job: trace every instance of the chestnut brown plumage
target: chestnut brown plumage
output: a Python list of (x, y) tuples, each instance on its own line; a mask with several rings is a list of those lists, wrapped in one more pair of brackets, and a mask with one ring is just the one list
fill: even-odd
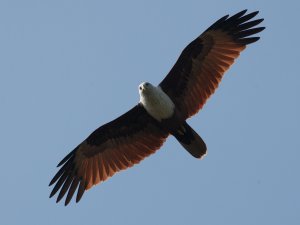
[(245, 49), (247, 45), (257, 41), (260, 37), (249, 37), (249, 36), (260, 32), (265, 29), (264, 27), (252, 28), (263, 21), (263, 19), (248, 21), (258, 14), (258, 11), (245, 15), (246, 9), (231, 17), (225, 16), (220, 19), (211, 26), (202, 34), (188, 45), (183, 51), (174, 66), (164, 80), (160, 84), (164, 92), (168, 94), (175, 104), (178, 109), (183, 113), (186, 119), (197, 113), (203, 106), (207, 100), (214, 92), (218, 86), (224, 74), (234, 62), (239, 55), (241, 51)]
[(169, 134), (159, 128), (159, 123), (150, 116), (140, 104), (139, 104), (126, 113), (113, 121), (104, 125), (96, 130), (84, 141), (70, 153), (58, 164), (61, 168), (50, 182), (50, 185), (56, 183), (50, 195), (51, 198), (60, 188), (59, 194), (57, 198), (58, 203), (66, 193), (68, 191), (67, 197), (65, 203), (67, 205), (71, 199), (78, 186), (79, 186), (76, 199), (77, 203), (81, 198), (84, 191), (114, 175), (117, 172), (132, 166), (159, 149)]

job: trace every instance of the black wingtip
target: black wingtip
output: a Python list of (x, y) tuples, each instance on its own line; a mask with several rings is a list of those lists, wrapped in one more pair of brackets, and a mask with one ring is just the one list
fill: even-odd
[(56, 191), (52, 190), (49, 196), (49, 198), (52, 198), (56, 193)]
[(239, 18), (243, 16), (243, 15), (249, 10), (245, 9), (241, 11), (230, 17), (233, 18)]
[(264, 27), (256, 27), (258, 28), (253, 28), (246, 30), (244, 30), (234, 33), (235, 38), (240, 39), (256, 34), (264, 30), (266, 28)]
[(260, 11), (255, 11), (247, 14), (247, 9), (246, 9), (236, 13), (236, 14), (225, 19), (220, 19), (211, 26), (208, 30), (221, 30), (225, 32), (231, 36), (235, 42), (239, 43), (243, 45), (247, 45), (255, 42), (259, 40), (259, 37), (253, 37), (252, 35), (258, 34), (259, 33), (265, 29), (265, 27), (255, 27), (260, 23), (265, 20), (263, 19), (253, 19), (259, 12)]
[(257, 11), (254, 11), (246, 15), (253, 18), (254, 17), (259, 13), (258, 9)]
[(65, 200), (64, 206), (65, 205), (66, 206), (70, 203), (71, 199), (72, 198), (67, 197)]
[(61, 199), (62, 198), (57, 198), (56, 201), (56, 203), (60, 203), (59, 202)]
[(51, 186), (55, 183), (58, 178), (57, 178), (54, 176), (50, 182), (48, 186), (50, 187)]
[(245, 9), (231, 16), (228, 15), (224, 16), (211, 25), (205, 32), (211, 30), (216, 30), (220, 29), (222, 30), (230, 33), (239, 32), (246, 29), (253, 28), (257, 25), (263, 21), (263, 19), (251, 20), (252, 19), (259, 13), (259, 11), (255, 11), (247, 14), (248, 9)]
[(248, 14), (249, 15), (253, 17), (254, 17), (259, 13), (258, 9), (257, 11), (254, 11)]
[(239, 24), (241, 24), (252, 19), (253, 18), (260, 12), (258, 11), (257, 11), (244, 15), (238, 19)]
[(259, 37), (248, 37), (250, 38), (245, 38), (239, 39), (239, 43), (244, 45), (248, 45), (253, 43), (259, 40), (261, 38)]
[(76, 199), (76, 203), (78, 203), (82, 197), (85, 191), (86, 187), (86, 185), (84, 181), (82, 180), (81, 179), (80, 183), (77, 193)]
[(50, 194), (49, 198), (51, 198), (59, 191), (58, 197), (57, 197), (56, 201), (57, 203), (61, 201), (61, 200), (65, 195), (68, 191), (68, 193), (65, 204), (67, 205), (70, 201), (76, 189), (79, 182), (79, 178), (77, 176), (77, 171), (75, 168), (75, 161), (74, 163), (75, 155), (75, 151), (79, 148), (77, 147), (64, 158), (64, 159), (57, 165), (62, 167), (59, 170), (52, 179), (49, 184), (49, 186), (55, 185), (54, 186)]
[(77, 188), (79, 183), (82, 178), (75, 177), (69, 189), (67, 196), (65, 200), (65, 206), (67, 206), (70, 202)]
[(72, 157), (78, 148), (78, 146), (68, 154), (58, 163), (57, 167), (60, 167), (61, 166)]

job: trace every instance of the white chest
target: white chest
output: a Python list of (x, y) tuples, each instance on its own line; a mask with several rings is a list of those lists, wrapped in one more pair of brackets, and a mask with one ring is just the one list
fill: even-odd
[(160, 121), (164, 119), (170, 118), (173, 114), (174, 112), (175, 106), (173, 102), (169, 97), (169, 96), (162, 91), (160, 87), (155, 87), (150, 90), (148, 90), (140, 94), (140, 102), (141, 102), (148, 113), (157, 120)]

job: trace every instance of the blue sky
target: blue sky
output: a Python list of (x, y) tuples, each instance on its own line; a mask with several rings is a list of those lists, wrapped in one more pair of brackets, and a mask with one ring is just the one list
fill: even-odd
[[(258, 224), (300, 224), (299, 137), (300, 132), (299, 45), (299, 3), (295, 1), (199, 1), (4, 1), (0, 1), (0, 82), (1, 114), (0, 118), (1, 152), (0, 174), (1, 184), (0, 200), (0, 224), (103, 224), (107, 225), (122, 224), (206, 224), (213, 225), (226, 224), (237, 225)], [(139, 101), (137, 85), (145, 80), (157, 85), (172, 67), (183, 48), (217, 19), (227, 14), (233, 14), (246, 8), (251, 11), (260, 10), (259, 17), (265, 18), (263, 25), (268, 28), (261, 34), (261, 40), (247, 48), (225, 76), (219, 88), (198, 115), (188, 121), (204, 139), (208, 147), (208, 155), (201, 161), (194, 159), (173, 138), (169, 138), (161, 150), (138, 165), (117, 175), (87, 192), (79, 204), (72, 202), (67, 208), (48, 198), (51, 189), (47, 186), (55, 172), (57, 163), (70, 151), (97, 127), (117, 117)]]

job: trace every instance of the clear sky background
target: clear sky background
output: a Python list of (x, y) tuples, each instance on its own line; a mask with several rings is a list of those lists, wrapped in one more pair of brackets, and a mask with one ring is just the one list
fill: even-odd
[[(47, 1), (1, 1), (0, 3), (0, 119), (1, 151), (0, 176), (0, 224), (64, 224), (143, 225), (164, 224), (249, 225), (256, 224), (289, 225), (300, 224), (300, 129), (299, 18), (299, 1), (199, 1)], [(138, 165), (117, 175), (87, 192), (78, 205), (74, 201), (67, 207), (48, 198), (51, 189), (47, 185), (57, 170), (56, 165), (61, 159), (96, 128), (122, 114), (138, 102), (138, 84), (145, 80), (157, 85), (171, 68), (184, 47), (215, 21), (226, 14), (233, 14), (246, 8), (251, 11), (260, 10), (259, 17), (265, 18), (263, 25), (268, 28), (260, 34), (261, 40), (247, 48), (225, 76), (219, 88), (198, 115), (189, 120), (193, 128), (199, 132), (208, 146), (208, 155), (201, 161), (190, 156), (173, 137), (169, 138), (161, 150)]]

